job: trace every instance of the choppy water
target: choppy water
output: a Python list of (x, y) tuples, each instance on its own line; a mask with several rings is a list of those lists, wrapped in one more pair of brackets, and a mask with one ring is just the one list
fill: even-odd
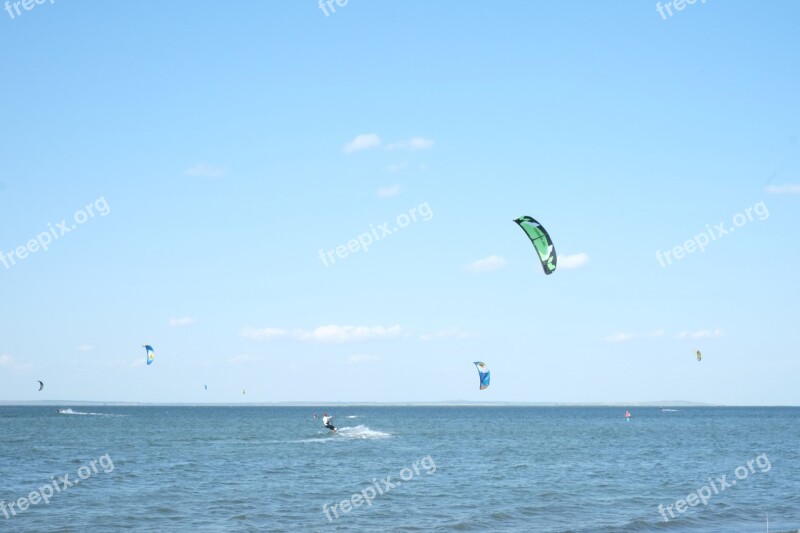
[[(765, 531), (768, 512), (771, 532), (796, 531), (800, 526), (800, 408), (632, 408), (633, 420), (625, 422), (620, 408), (445, 407), (333, 407), (340, 433), (331, 435), (311, 414), (324, 408), (270, 407), (74, 407), (65, 415), (47, 407), (0, 407), (0, 501), (0, 531), (30, 532), (103, 531), (411, 531), (696, 532)], [(699, 489), (711, 496), (665, 522), (658, 505), (669, 506)], [(21, 512), (18, 499), (54, 482), (62, 491)], [(66, 475), (78, 484), (64, 488), (57, 478)], [(720, 493), (717, 479), (725, 474), (730, 486)], [(344, 513), (341, 501), (359, 505)], [(3, 516), (12, 500), (16, 515)]]

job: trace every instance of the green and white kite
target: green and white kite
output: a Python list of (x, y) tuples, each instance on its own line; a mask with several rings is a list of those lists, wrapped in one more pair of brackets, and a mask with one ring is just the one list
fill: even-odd
[(514, 220), (525, 232), (531, 241), (540, 259), (544, 272), (548, 275), (555, 271), (557, 262), (556, 252), (552, 241), (548, 233), (541, 224), (531, 217), (527, 216), (523, 216)]

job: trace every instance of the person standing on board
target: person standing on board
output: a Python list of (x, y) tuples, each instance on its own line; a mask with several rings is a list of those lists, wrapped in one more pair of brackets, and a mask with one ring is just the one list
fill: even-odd
[(323, 415), (322, 420), (325, 427), (334, 432), (337, 432), (336, 428), (332, 425), (330, 421), (332, 420), (333, 416), (329, 416), (327, 413), (323, 413)]

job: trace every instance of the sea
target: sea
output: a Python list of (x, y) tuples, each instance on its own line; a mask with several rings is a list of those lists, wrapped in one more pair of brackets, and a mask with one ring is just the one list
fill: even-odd
[[(796, 532), (800, 526), (800, 408), (672, 407), (394, 406), (76, 406), (0, 406), (0, 532), (183, 532), (315, 531), (661, 532)], [(321, 416), (326, 411), (334, 416), (335, 434), (323, 427)]]

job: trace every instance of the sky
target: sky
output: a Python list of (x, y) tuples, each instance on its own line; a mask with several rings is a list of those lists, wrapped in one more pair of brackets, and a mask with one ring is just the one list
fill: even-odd
[[(735, 405), (800, 405), (800, 345), (797, 340), (800, 204), (800, 74), (799, 3), (706, 0), (660, 11), (655, 2), (331, 2), (135, 2), (117, 3), (48, 1), (0, 10), (2, 102), (0, 128), (0, 401), (71, 400), (151, 402), (418, 402), (455, 400), (525, 402), (621, 402), (679, 400)], [(545, 276), (532, 245), (512, 220), (525, 214), (539, 220), (552, 236), (560, 263), (555, 273)], [(485, 361), (492, 373), (492, 386), (480, 392), (474, 361)], [(142, 343), (154, 346), (156, 358), (148, 367)]]

